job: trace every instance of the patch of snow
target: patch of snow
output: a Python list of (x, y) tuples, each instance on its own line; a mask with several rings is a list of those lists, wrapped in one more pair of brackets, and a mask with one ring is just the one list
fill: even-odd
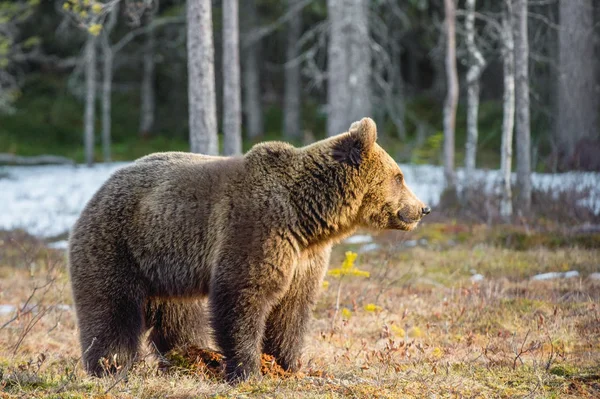
[(68, 311), (72, 309), (73, 308), (69, 305), (65, 304), (59, 304), (55, 306), (56, 309), (64, 311)]
[(68, 249), (68, 240), (60, 240), (62, 241), (58, 241), (50, 243), (47, 244), (48, 247), (54, 249), (59, 249), (64, 250)]
[(352, 236), (351, 236), (345, 240), (344, 239), (344, 243), (349, 244), (362, 244), (371, 243), (373, 240), (372, 236), (368, 235), (354, 235)]
[(536, 275), (531, 277), (531, 280), (539, 280), (537, 281), (545, 280), (556, 279), (561, 277), (563, 273), (553, 272), (547, 272), (549, 273), (544, 273)]
[(416, 247), (418, 244), (417, 240), (407, 240), (405, 241), (404, 241), (403, 245), (408, 248)]
[[(12, 229), (21, 228), (34, 235), (41, 237), (51, 237), (68, 233), (85, 205), (110, 175), (128, 163), (108, 163), (96, 165), (92, 167), (63, 165), (37, 166), (10, 166), (0, 167), (0, 181), (0, 229)], [(570, 172), (558, 174), (532, 174), (532, 184), (535, 189), (544, 189), (557, 196), (562, 192), (587, 193), (587, 196), (579, 201), (594, 212), (600, 215), (600, 173), (592, 172)], [(441, 166), (400, 164), (408, 185), (419, 198), (433, 208), (437, 205), (444, 187), (443, 169)], [(484, 183), (484, 189), (490, 193), (499, 193), (500, 171), (477, 170), (474, 175), (475, 179)], [(372, 242), (372, 237), (359, 235), (348, 238), (345, 243), (354, 244), (367, 244)], [(458, 168), (457, 173), (458, 189), (461, 190), (461, 183), (464, 178), (464, 171)]]
[(16, 307), (13, 305), (1, 304), (0, 307), (0, 315), (4, 315), (14, 313), (12, 312), (16, 311)]
[(579, 276), (579, 272), (574, 270), (575, 271), (568, 271), (563, 273), (559, 272), (551, 272), (539, 274), (531, 277), (531, 280), (535, 280), (540, 281), (553, 279), (578, 277)]
[[(532, 188), (551, 192), (556, 198), (562, 192), (570, 191), (576, 193), (588, 193), (588, 197), (580, 199), (580, 203), (593, 211), (596, 215), (600, 214), (600, 172), (567, 172), (554, 174), (544, 173), (531, 173)], [(421, 200), (433, 208), (437, 205), (444, 187), (444, 178), (442, 166), (424, 165), (399, 164), (403, 172), (407, 184)], [(473, 179), (484, 183), (484, 188), (487, 193), (500, 193), (501, 174), (499, 170), (485, 170), (479, 169), (474, 172)], [(456, 172), (458, 191), (463, 190), (464, 174), (464, 168), (458, 168)], [(516, 183), (516, 174), (512, 174), (512, 180)]]
[(595, 273), (591, 273), (588, 277), (589, 279), (594, 280), (600, 280), (600, 272), (593, 272)]
[(45, 237), (57, 236), (68, 232), (88, 201), (113, 172), (127, 164), (125, 163), (96, 164), (94, 167), (62, 165), (38, 166), (13, 166), (0, 168), (9, 177), (0, 179), (0, 192), (2, 196), (2, 205), (0, 209), (0, 228), (7, 229), (21, 228), (36, 236)]
[(364, 245), (360, 248), (358, 252), (360, 253), (364, 253), (374, 251), (380, 248), (380, 245), (376, 243), (371, 243)]
[(564, 273), (563, 277), (566, 278), (570, 278), (579, 277), (579, 272), (575, 270), (576, 271), (569, 271)]
[(475, 283), (475, 282), (479, 282), (484, 280), (486, 278), (481, 274), (475, 274), (470, 277), (470, 279), (471, 281)]

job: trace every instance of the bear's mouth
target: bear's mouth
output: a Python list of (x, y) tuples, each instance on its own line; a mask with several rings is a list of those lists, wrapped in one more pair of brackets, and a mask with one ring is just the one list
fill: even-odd
[(406, 217), (407, 216), (401, 215), (403, 214), (399, 211), (397, 214), (398, 219), (402, 222), (409, 225), (412, 224), (414, 224), (420, 221), (420, 218), (411, 219)]

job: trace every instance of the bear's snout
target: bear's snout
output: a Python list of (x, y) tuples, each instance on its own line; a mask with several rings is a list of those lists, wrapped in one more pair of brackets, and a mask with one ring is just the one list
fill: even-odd
[(426, 206), (422, 208), (422, 216), (427, 215), (431, 213), (431, 208), (427, 206)]

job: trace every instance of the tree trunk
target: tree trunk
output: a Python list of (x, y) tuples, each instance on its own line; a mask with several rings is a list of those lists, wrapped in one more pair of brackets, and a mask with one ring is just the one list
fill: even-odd
[(502, 190), (500, 208), (500, 215), (505, 221), (509, 221), (512, 216), (512, 200), (511, 177), (512, 155), (512, 147), (514, 123), (515, 103), (514, 48), (512, 18), (512, 0), (504, 0), (502, 16), (503, 64), (504, 85), (503, 104), (502, 140), (501, 149), (501, 164)]
[(559, 0), (559, 18), (560, 22), (558, 46), (559, 50), (559, 60), (558, 105), (557, 138), (562, 151), (562, 166), (577, 167), (575, 148), (578, 142), (585, 138), (598, 138), (600, 130), (599, 121), (599, 110), (596, 76), (596, 71), (594, 67), (594, 28), (592, 0)]
[(349, 66), (346, 59), (347, 37), (345, 33), (347, 23), (345, 13), (350, 1), (346, 0), (327, 0), (329, 24), (328, 65), (328, 106), (327, 135), (332, 136), (345, 131), (348, 127), (346, 111), (346, 102), (349, 97), (349, 89), (347, 83), (349, 72), (348, 70)]
[(528, 69), (529, 63), (528, 25), (527, 23), (528, 15), (527, 0), (516, 0), (514, 8), (515, 75), (515, 91), (516, 123), (517, 173), (518, 208), (521, 213), (526, 214), (529, 212), (531, 204), (531, 163), (530, 122), (529, 79)]
[[(261, 44), (259, 40), (251, 43), (244, 43), (242, 50), (243, 61), (243, 83), (244, 87), (243, 98), (243, 106), (246, 119), (246, 123), (247, 137), (253, 139), (262, 136), (264, 132), (262, 98), (260, 82), (260, 60)], [(257, 14), (255, 0), (248, 0), (243, 2), (243, 10), (245, 25), (244, 31), (246, 36), (253, 30), (257, 28)]]
[[(287, 140), (300, 140), (302, 136), (301, 129), (301, 74), (300, 49), (297, 43), (302, 32), (302, 9), (297, 14), (290, 19), (288, 23), (286, 57), (284, 91), (284, 135)], [(293, 7), (299, 0), (287, 0), (287, 5), (288, 9)]]
[(113, 54), (107, 39), (103, 38), (102, 42), (103, 54), (103, 74), (102, 97), (102, 137), (103, 159), (104, 162), (111, 162), (111, 98), (113, 73)]
[(392, 75), (392, 88), (386, 101), (387, 103), (391, 105), (391, 109), (388, 115), (396, 127), (399, 140), (405, 142), (407, 138), (406, 129), (406, 114), (405, 93), (405, 88), (402, 71), (402, 62), (400, 46), (401, 37), (397, 33), (393, 39), (396, 45), (393, 45), (391, 51), (393, 64), (391, 73)]
[(119, 12), (119, 3), (116, 3), (111, 10), (108, 20), (105, 25), (102, 34), (103, 71), (102, 100), (102, 136), (103, 162), (111, 162), (111, 101), (113, 73), (113, 53), (110, 44), (110, 34), (116, 23)]
[[(155, 91), (154, 87), (155, 81), (155, 34), (152, 28), (146, 33), (145, 42), (143, 47), (142, 68), (141, 96), (140, 113), (140, 120), (139, 135), (143, 137), (148, 137), (153, 130), (155, 118)], [(151, 25), (156, 11), (150, 11), (147, 16), (146, 25)]]
[(456, 61), (455, 8), (455, 4), (454, 0), (444, 0), (445, 12), (446, 44), (446, 65), (447, 87), (447, 94), (443, 110), (444, 140), (444, 172), (446, 188), (455, 189), (456, 185), (454, 168), (455, 148), (455, 135), (456, 113), (458, 101), (458, 82)]
[(241, 99), (239, 45), (238, 0), (223, 0), (223, 6), (222, 10), (223, 18), (223, 117), (224, 155), (234, 155), (241, 154), (242, 150), (241, 133)]
[(327, 134), (331, 136), (346, 131), (351, 123), (371, 114), (371, 57), (368, 18), (369, 14), (368, 2), (364, 0), (346, 0), (342, 1), (328, 0), (328, 13), (330, 25), (330, 34), (328, 50), (328, 115)]
[(473, 173), (476, 166), (476, 159), (478, 136), (478, 115), (480, 88), (480, 78), (485, 66), (485, 61), (475, 42), (475, 16), (476, 0), (466, 0), (466, 17), (465, 22), (466, 38), (466, 42), (469, 59), (469, 67), (466, 80), (467, 86), (467, 135), (465, 147), (465, 187), (467, 193), (472, 185)]
[(87, 166), (92, 166), (94, 162), (94, 145), (95, 135), (94, 131), (95, 117), (96, 82), (96, 37), (90, 34), (88, 34), (85, 53), (86, 70), (85, 68), (86, 84), (85, 115), (84, 114), (85, 131), (84, 135), (85, 151), (85, 159)]
[(213, 155), (218, 155), (218, 146), (214, 68), (214, 54), (211, 0), (187, 0), (187, 34), (188, 68), (189, 123), (190, 146), (191, 152)]
[[(372, 86), (371, 79), (371, 54), (369, 30), (369, 0), (352, 0), (352, 7), (348, 10), (350, 14), (344, 21), (352, 28), (347, 39), (349, 42), (349, 53), (346, 61), (352, 66), (349, 70), (350, 73), (348, 77), (350, 107), (348, 113), (349, 118), (343, 131), (347, 130), (350, 124), (372, 114), (371, 95), (371, 90)], [(341, 98), (336, 100), (343, 101)]]

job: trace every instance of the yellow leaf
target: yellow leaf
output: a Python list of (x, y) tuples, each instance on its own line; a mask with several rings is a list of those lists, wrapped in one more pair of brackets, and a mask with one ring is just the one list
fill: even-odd
[(92, 6), (92, 12), (96, 14), (97, 14), (101, 13), (103, 8), (102, 4), (98, 3), (94, 3)]
[(100, 33), (102, 29), (102, 25), (100, 24), (93, 24), (88, 27), (88, 32), (94, 36), (98, 36)]
[(443, 352), (439, 347), (435, 347), (432, 352), (432, 355), (437, 358), (441, 358), (443, 356)]
[(351, 317), (352, 313), (349, 309), (345, 308), (343, 308), (341, 313), (343, 318), (343, 319), (347, 320)]
[(382, 307), (372, 303), (364, 306), (364, 309), (369, 312), (378, 312), (382, 310)]
[(325, 280), (324, 280), (322, 284), (322, 286), (325, 290), (326, 289), (328, 288), (330, 284), (329, 281)]
[(404, 338), (406, 337), (406, 333), (404, 329), (395, 324), (394, 323), (391, 327), (391, 328), (395, 335), (399, 337)]
[(419, 338), (423, 336), (423, 333), (420, 328), (415, 326), (416, 327), (411, 328), (408, 333), (408, 336), (412, 338)]
[(328, 271), (328, 275), (335, 277), (349, 276), (366, 277), (370, 277), (370, 273), (366, 271), (359, 270), (358, 268), (354, 267), (354, 263), (357, 257), (356, 253), (349, 251), (345, 253), (346, 255), (345, 259), (340, 268), (333, 269)]
[(342, 269), (352, 269), (354, 265), (354, 263), (357, 257), (357, 253), (351, 252), (353, 251), (349, 251), (345, 253), (345, 259), (342, 265)]

